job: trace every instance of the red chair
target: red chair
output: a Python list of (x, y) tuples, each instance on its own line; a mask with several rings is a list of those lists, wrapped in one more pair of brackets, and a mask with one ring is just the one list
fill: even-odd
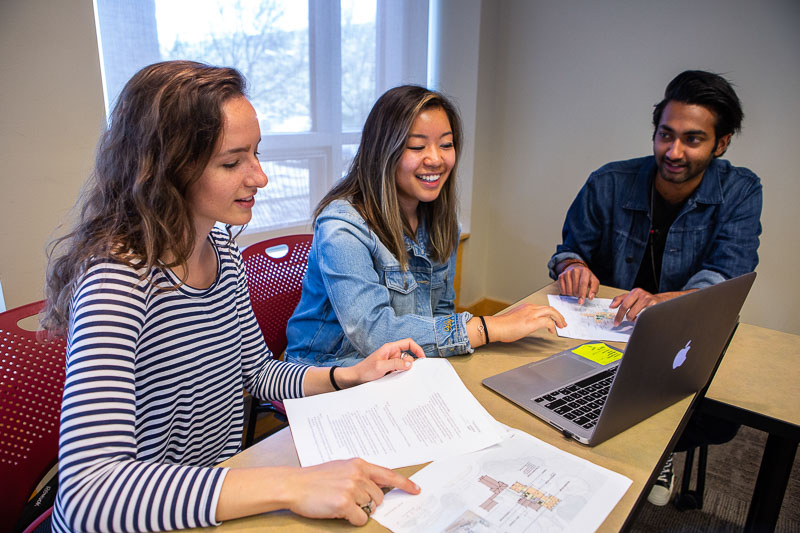
[[(21, 319), (37, 315), (45, 303), (40, 301), (0, 313), (0, 481), (0, 522), (3, 528), (17, 524), (27, 502), (38, 483), (57, 462), (60, 414), (60, 410), (65, 377), (66, 342), (62, 339), (52, 338), (43, 333), (22, 329), (18, 323)], [(42, 505), (41, 513), (45, 512), (49, 506)], [(22, 528), (28, 524), (18, 524)]]
[[(276, 357), (280, 358), (287, 347), (286, 326), (300, 299), (302, 288), (302, 281), (307, 269), (307, 262), (313, 236), (309, 234), (303, 234), (273, 238), (252, 245), (241, 251), (248, 279), (248, 287), (253, 310), (267, 345)], [(250, 446), (253, 442), (257, 413), (261, 411), (276, 411), (285, 415), (281, 402), (261, 403), (253, 399), (250, 406), (245, 437), (245, 447)]]
[(51, 506), (22, 532), (25, 533), (40, 533), (50, 532), (52, 529), (51, 519), (52, 515), (53, 507)]

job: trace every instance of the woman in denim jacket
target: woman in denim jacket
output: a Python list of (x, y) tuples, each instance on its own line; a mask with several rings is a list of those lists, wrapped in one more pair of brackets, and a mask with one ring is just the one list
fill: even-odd
[(326, 366), (351, 366), (389, 340), (412, 337), (430, 357), (469, 353), (489, 341), (512, 342), (544, 326), (551, 332), (566, 325), (562, 316), (553, 307), (524, 304), (500, 316), (474, 317), (468, 312), (455, 313), (453, 287), (459, 231), (456, 210), (456, 169), (462, 141), (461, 121), (452, 103), (442, 95), (418, 86), (402, 86), (389, 90), (377, 100), (366, 121), (359, 148), (347, 176), (324, 197), (315, 211), (315, 231), (300, 302), (287, 326), (287, 361)]

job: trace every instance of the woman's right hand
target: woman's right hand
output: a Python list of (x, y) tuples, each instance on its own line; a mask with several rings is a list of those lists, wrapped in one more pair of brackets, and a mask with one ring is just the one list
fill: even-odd
[(274, 467), (232, 468), (228, 470), (220, 494), (215, 516), (218, 522), (287, 508), (296, 514), (311, 518), (344, 518), (354, 525), (365, 525), (369, 517), (362, 508), (372, 502), (372, 511), (383, 501), (382, 487), (397, 487), (411, 494), (419, 494), (420, 488), (407, 478), (389, 469), (369, 463), (361, 459), (350, 459), (330, 462), (311, 467)]
[(344, 518), (354, 525), (359, 526), (366, 524), (370, 516), (361, 508), (373, 501), (372, 510), (382, 503), (384, 495), (381, 487), (397, 487), (410, 494), (419, 494), (420, 488), (407, 478), (389, 469), (369, 463), (361, 459), (350, 459), (330, 462), (315, 466), (296, 469), (284, 482), (287, 507), (296, 514), (312, 518)]
[[(556, 327), (562, 328), (566, 326), (565, 320), (561, 313), (551, 306), (534, 305), (529, 303), (523, 303), (502, 314), (493, 316), (485, 316), (486, 325), (489, 341), (512, 342), (530, 334), (539, 329), (545, 328), (551, 333), (556, 333)], [(476, 316), (473, 320), (479, 320)]]

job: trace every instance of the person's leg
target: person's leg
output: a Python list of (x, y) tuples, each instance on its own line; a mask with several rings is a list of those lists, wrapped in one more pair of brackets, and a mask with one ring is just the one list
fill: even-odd
[[(716, 416), (695, 412), (688, 423), (673, 452), (681, 452), (699, 446), (711, 444), (721, 444), (732, 440), (738, 431), (740, 424), (721, 419)], [(671, 500), (674, 489), (673, 453), (668, 458), (648, 496), (648, 502), (658, 506), (664, 506)]]
[(712, 444), (722, 444), (731, 440), (734, 438), (741, 424), (722, 419), (708, 414), (695, 412), (688, 423), (675, 448), (675, 452), (685, 451), (693, 447)]

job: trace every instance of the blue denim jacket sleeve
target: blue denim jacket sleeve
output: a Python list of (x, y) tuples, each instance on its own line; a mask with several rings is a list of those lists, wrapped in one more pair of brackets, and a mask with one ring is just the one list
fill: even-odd
[(604, 208), (607, 204), (602, 197), (606, 195), (604, 190), (598, 190), (591, 175), (586, 184), (579, 192), (569, 209), (562, 230), (562, 244), (558, 245), (556, 252), (548, 262), (547, 267), (551, 278), (555, 280), (558, 276), (555, 269), (558, 264), (567, 259), (577, 259), (590, 263), (595, 255), (597, 249), (605, 239), (603, 237), (603, 226), (602, 222), (607, 216)]
[[(445, 295), (436, 307), (436, 315), (406, 314), (398, 315), (393, 308), (389, 290), (374, 262), (382, 260), (392, 261), (392, 257), (381, 256), (380, 251), (388, 252), (364, 223), (357, 223), (335, 213), (323, 214), (318, 218), (314, 245), (321, 275), (334, 312), (348, 340), (362, 356), (368, 355), (387, 342), (409, 337), (419, 344), (428, 356), (448, 356), (472, 352), (467, 335), (466, 323), (472, 316), (468, 313), (453, 313), (454, 290), (452, 284), (452, 275), (448, 276)], [(448, 273), (454, 272), (456, 259), (454, 253), (448, 264)]]
[(455, 314), (455, 288), (453, 282), (455, 275), (457, 259), (457, 251), (454, 251), (448, 261), (447, 268), (447, 282), (442, 296), (438, 301), (433, 313), (433, 317), (449, 316)]
[(555, 280), (558, 279), (558, 275), (555, 269), (558, 264), (567, 259), (575, 259), (580, 260), (585, 262), (585, 259), (578, 254), (573, 252), (561, 252), (553, 255), (547, 264), (548, 271), (551, 278)]
[[(723, 199), (720, 209), (720, 213), (711, 244), (704, 258), (701, 269), (689, 278), (682, 290), (703, 288), (746, 273), (754, 271), (758, 263), (759, 237), (762, 229), (760, 221), (763, 199), (762, 185), (757, 177), (746, 169), (734, 168), (737, 172), (749, 178), (722, 184)], [(712, 174), (709, 178), (718, 177)]]

